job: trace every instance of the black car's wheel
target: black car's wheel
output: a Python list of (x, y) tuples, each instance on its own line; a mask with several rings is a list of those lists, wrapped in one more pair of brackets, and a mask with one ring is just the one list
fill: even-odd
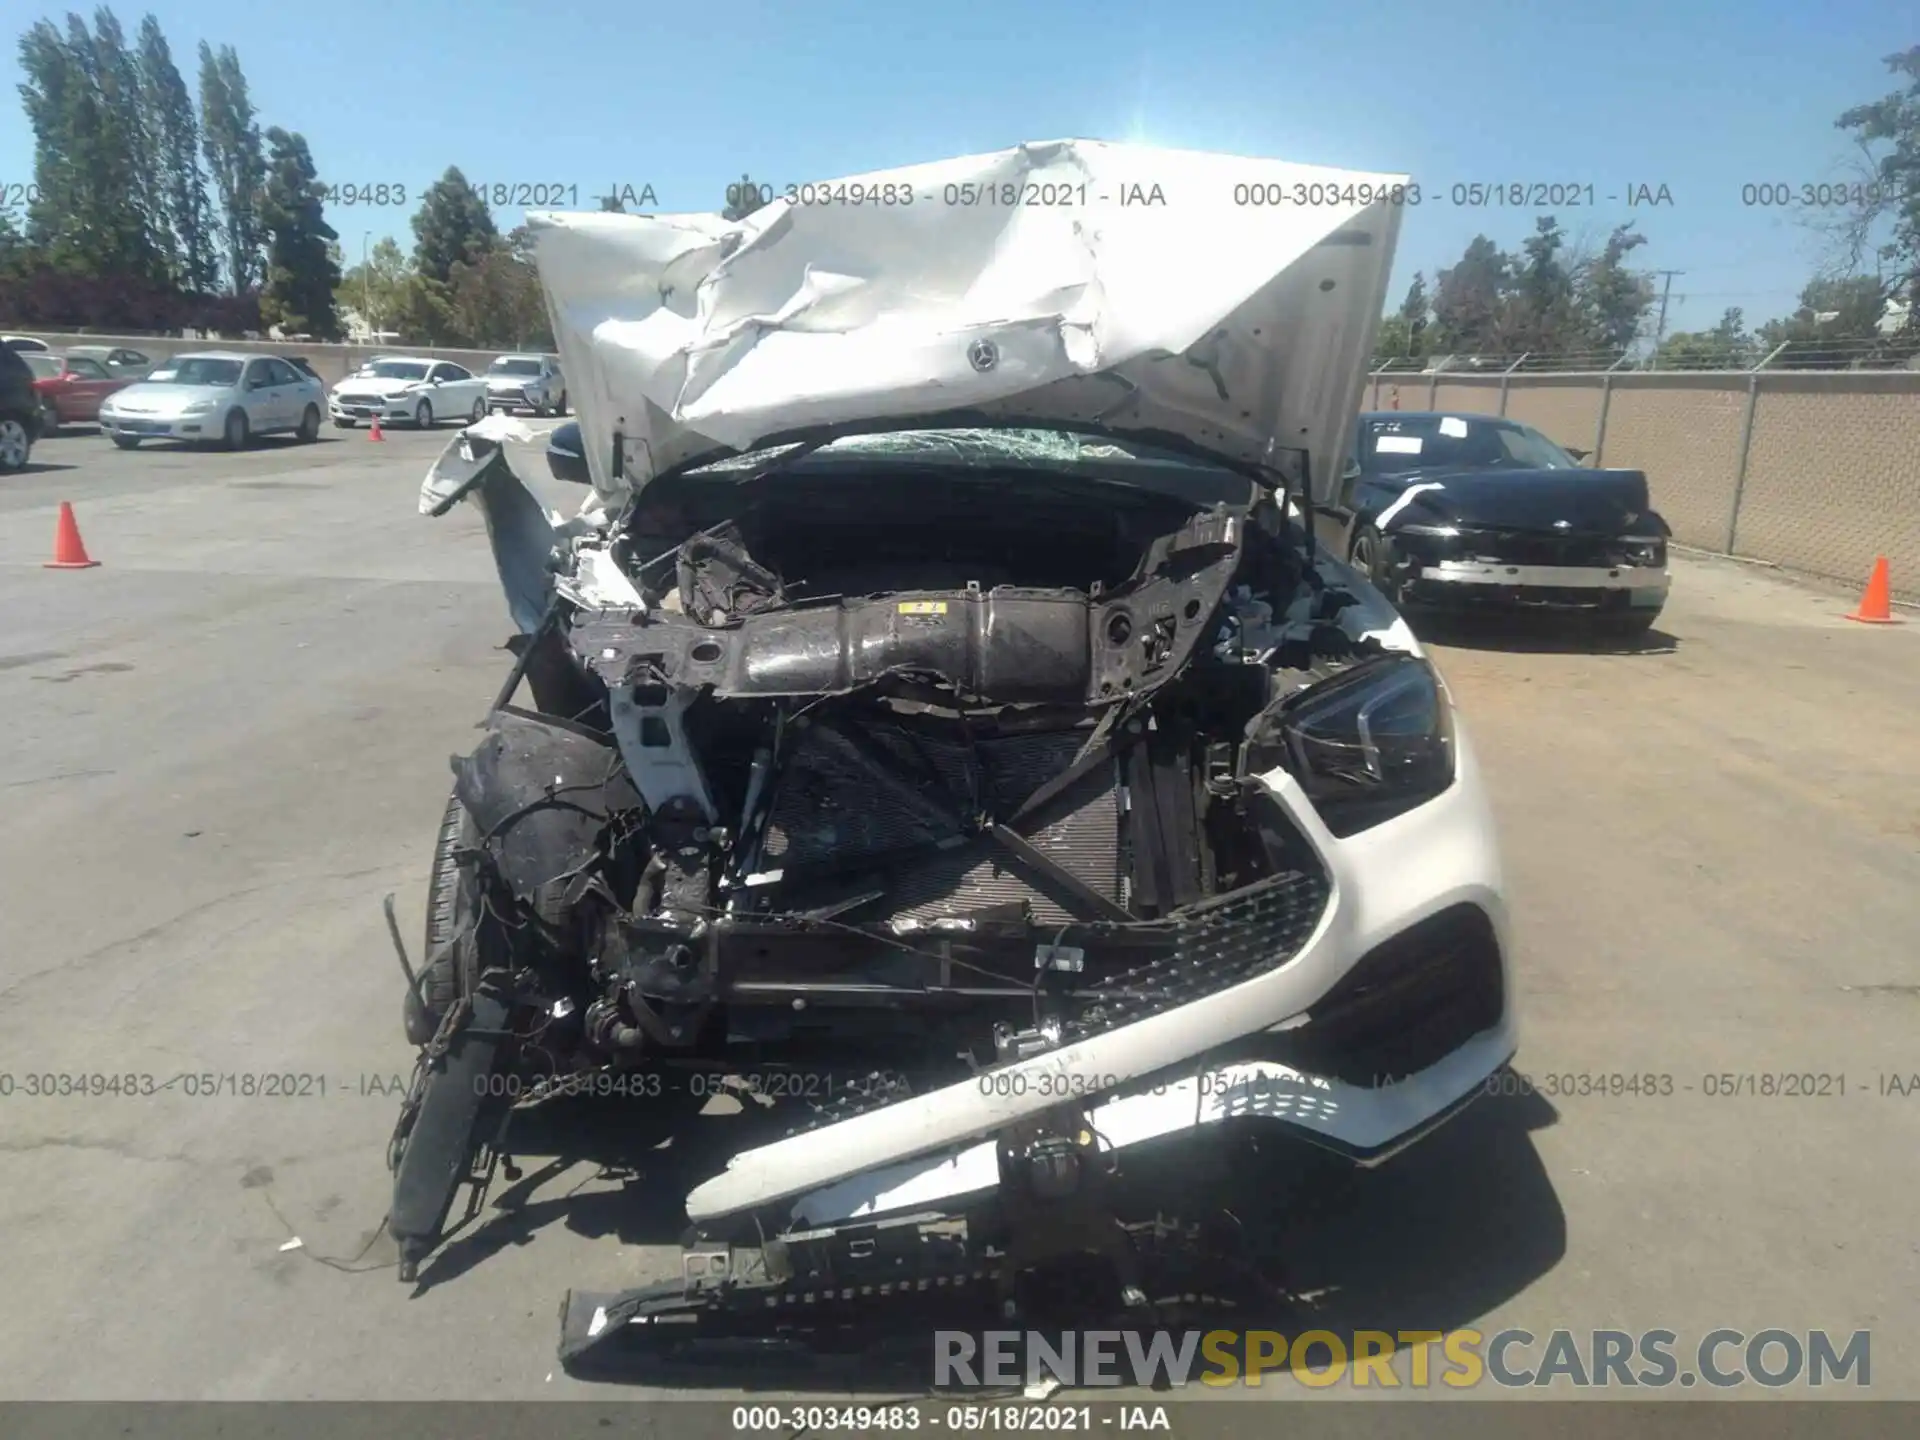
[(0, 418), (0, 473), (13, 473), (24, 469), (28, 462), (33, 444), (33, 436), (24, 420), (11, 415)]
[(415, 427), (421, 430), (425, 430), (431, 428), (434, 422), (433, 410), (430, 402), (423, 398), (418, 403), (415, 409), (413, 418)]
[(235, 409), (226, 416), (223, 432), (223, 444), (228, 451), (237, 451), (245, 448), (249, 439), (249, 423), (243, 410)]
[(345, 418), (335, 417), (332, 422), (335, 428), (350, 429), (356, 428), (357, 422), (351, 418)]
[(316, 441), (320, 430), (321, 420), (319, 408), (310, 404), (305, 410), (295, 436), (300, 442), (308, 443)]
[(1386, 541), (1372, 524), (1362, 523), (1356, 526), (1349, 543), (1349, 563), (1392, 603), (1399, 604), (1398, 588), (1389, 574)]
[(563, 389), (555, 406), (555, 415), (564, 416), (568, 413), (568, 399), (567, 394)]
[(118, 448), (124, 450), (132, 450), (138, 447), (139, 441), (137, 437), (120, 435), (114, 435), (111, 442)]
[(478, 845), (478, 829), (457, 797), (450, 794), (434, 847), (427, 897), (425, 972), (421, 978), (420, 995), (407, 994), (402, 1017), (409, 1042), (420, 1046), (432, 1038), (446, 1012), (462, 992), (465, 981), (457, 957), (458, 952), (448, 944), (468, 921), (474, 901), (473, 877), (456, 862), (456, 851)]
[(57, 433), (61, 427), (61, 420), (56, 407), (50, 402), (43, 402), (41, 408), (40, 438), (44, 439)]

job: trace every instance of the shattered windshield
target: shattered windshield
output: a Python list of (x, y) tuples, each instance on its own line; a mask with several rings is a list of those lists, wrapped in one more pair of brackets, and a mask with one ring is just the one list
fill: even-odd
[[(986, 428), (905, 430), (843, 436), (794, 460), (794, 471), (834, 468), (847, 464), (913, 464), (968, 470), (1068, 472), (1177, 493), (1200, 504), (1248, 502), (1252, 482), (1239, 473), (1198, 457), (1139, 443), (1057, 428)], [(692, 468), (687, 475), (721, 480), (759, 471), (807, 447), (797, 443), (754, 450)]]

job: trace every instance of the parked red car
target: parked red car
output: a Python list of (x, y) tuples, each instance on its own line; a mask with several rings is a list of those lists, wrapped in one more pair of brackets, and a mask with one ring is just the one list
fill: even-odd
[(113, 375), (100, 360), (87, 356), (23, 353), (21, 357), (34, 371), (34, 388), (42, 415), (41, 437), (46, 437), (66, 424), (97, 422), (101, 405), (105, 397), (142, 379), (139, 374)]

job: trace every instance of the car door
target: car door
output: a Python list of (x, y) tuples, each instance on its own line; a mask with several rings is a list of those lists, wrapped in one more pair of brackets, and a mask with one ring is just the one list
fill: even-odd
[(307, 405), (312, 402), (306, 383), (307, 377), (294, 366), (276, 357), (271, 363), (275, 381), (275, 387), (280, 397), (281, 422), (286, 428), (295, 429), (301, 424)]
[(246, 412), (250, 430), (256, 435), (284, 427), (284, 397), (276, 384), (271, 360), (264, 358), (256, 358), (249, 361), (242, 379), (242, 404)]
[(435, 368), (445, 397), (444, 405), (436, 404), (436, 411), (451, 416), (466, 417), (484, 392), (484, 382), (462, 367), (450, 362), (442, 362)]
[(68, 357), (66, 393), (62, 406), (62, 418), (66, 420), (97, 420), (101, 405), (106, 395), (116, 388), (104, 366), (90, 357)]

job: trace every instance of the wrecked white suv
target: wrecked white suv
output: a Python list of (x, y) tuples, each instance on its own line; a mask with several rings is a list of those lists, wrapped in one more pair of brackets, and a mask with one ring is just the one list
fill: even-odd
[[(482, 508), (515, 628), (517, 662), (455, 784), (434, 865), (428, 960), (407, 991), (407, 1030), (422, 1054), (395, 1138), (392, 1226), (409, 1280), (441, 1241), (456, 1192), (491, 1175), (526, 1107), (569, 1090), (649, 1099), (649, 1114), (689, 1124), (722, 1077), (750, 1077), (779, 1119), (686, 1194), (685, 1276), (666, 1285), (568, 1299), (562, 1357), (680, 1322), (761, 1326), (971, 1282), (1013, 1306), (1035, 1267), (1089, 1251), (1108, 1260), (1127, 1304), (1156, 1305), (1168, 1284), (1149, 1264), (1181, 1225), (1128, 1217), (1125, 1182), (1172, 1154), (1186, 1205), (1208, 1205), (1192, 1162), (1250, 1128), (1367, 1166), (1467, 1104), (1515, 1051), (1505, 910), (1493, 828), (1472, 748), (1409, 628), (1362, 578), (1311, 541), (1313, 503), (1340, 473), (1397, 235), (1399, 177), (1117, 145), (1055, 141), (835, 183), (909, 198), (879, 206), (774, 204), (743, 220), (566, 213), (529, 217), (595, 493), (570, 520), (541, 506), (508, 466), (500, 418), (464, 431), (427, 479), (421, 509)], [(1343, 202), (1322, 209), (1245, 207), (1235, 194), (1301, 181)]]

